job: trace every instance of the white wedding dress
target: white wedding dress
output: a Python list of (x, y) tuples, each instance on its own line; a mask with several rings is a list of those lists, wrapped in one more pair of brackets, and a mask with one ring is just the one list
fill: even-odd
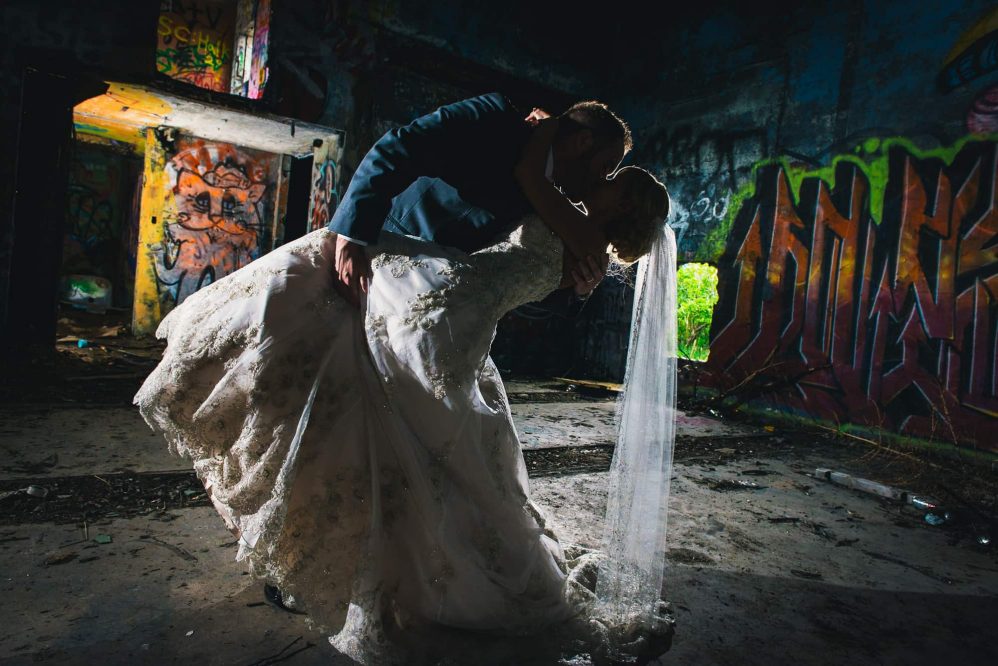
[(400, 658), (384, 635), (386, 628), (440, 626), (515, 634), (536, 632), (576, 615), (593, 595), (573, 578), (560, 545), (529, 498), (526, 470), (505, 391), (489, 353), (498, 318), (518, 305), (542, 298), (558, 287), (562, 272), (562, 242), (537, 218), (531, 215), (506, 240), (471, 254), (387, 232), (369, 250), (374, 270), (364, 312), (347, 305), (332, 287), (335, 235), (323, 228), (284, 246), (189, 297), (163, 320), (156, 334), (169, 342), (163, 359), (134, 398), (146, 421), (166, 437), (172, 450), (190, 457), (215, 506), (239, 541), (238, 560), (247, 560), (255, 573), (278, 586), (341, 651), (365, 663), (386, 663)]

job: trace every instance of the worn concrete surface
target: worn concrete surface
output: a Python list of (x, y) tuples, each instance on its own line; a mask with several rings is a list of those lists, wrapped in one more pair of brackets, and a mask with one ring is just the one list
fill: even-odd
[[(145, 472), (187, 469), (186, 461), (170, 454), (159, 437), (152, 433), (135, 408), (114, 403), (82, 404), (46, 403), (0, 404), (0, 479), (106, 473), (127, 471)], [(511, 396), (513, 414), (523, 448), (527, 450), (570, 446), (577, 447), (612, 444), (614, 437), (614, 397), (582, 397), (542, 383), (518, 380), (506, 387)], [(677, 437), (721, 439), (753, 436), (757, 432), (743, 426), (680, 412), (677, 418)]]
[[(998, 565), (994, 554), (964, 539), (953, 546), (950, 532), (927, 525), (916, 512), (808, 476), (819, 465), (861, 472), (866, 462), (856, 450), (827, 443), (763, 446), (776, 435), (698, 417), (682, 418), (670, 509), (670, 550), (665, 586), (678, 620), (674, 646), (661, 663), (734, 664), (998, 664), (998, 644), (991, 628), (998, 613)], [(266, 664), (285, 657), (288, 664), (347, 663), (303, 619), (263, 605), (260, 588), (234, 560), (233, 540), (211, 508), (193, 507), (154, 518), (105, 518), (87, 526), (22, 523), (0, 525), (0, 567), (4, 602), (0, 608), (0, 664), (56, 663), (69, 664)], [(183, 461), (168, 455), (131, 408), (119, 405), (68, 406), (0, 404), (0, 444), (3, 479), (182, 469)], [(561, 399), (536, 383), (516, 386), (515, 419), (528, 448), (603, 442), (612, 431), (612, 401), (566, 396)], [(533, 477), (532, 494), (554, 522), (564, 541), (599, 546), (606, 489), (605, 472)], [(110, 544), (92, 541), (98, 534), (111, 536)]]

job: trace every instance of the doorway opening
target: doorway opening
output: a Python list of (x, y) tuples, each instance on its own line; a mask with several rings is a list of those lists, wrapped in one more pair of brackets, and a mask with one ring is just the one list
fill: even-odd
[(703, 362), (707, 360), (709, 355), (709, 337), (714, 307), (718, 299), (717, 284), (717, 269), (709, 264), (697, 263), (686, 263), (679, 267), (677, 274), (677, 310), (678, 350), (681, 357), (689, 360)]
[(109, 82), (105, 93), (82, 101), (74, 107), (72, 153), (60, 280), (58, 339), (64, 344), (90, 345), (87, 335), (105, 338), (127, 334), (150, 336), (167, 313), (196, 291), (220, 279), (279, 246), (325, 224), (337, 202), (342, 133), (332, 128), (297, 122), (290, 119), (205, 104), (147, 87)]

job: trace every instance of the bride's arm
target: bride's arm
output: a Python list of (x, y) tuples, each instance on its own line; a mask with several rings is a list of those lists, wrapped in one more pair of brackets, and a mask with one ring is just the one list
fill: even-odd
[(602, 234), (588, 218), (545, 177), (546, 161), (557, 130), (558, 120), (540, 120), (514, 170), (515, 178), (528, 200), (548, 227), (562, 239), (570, 253), (579, 258), (605, 256), (607, 243)]

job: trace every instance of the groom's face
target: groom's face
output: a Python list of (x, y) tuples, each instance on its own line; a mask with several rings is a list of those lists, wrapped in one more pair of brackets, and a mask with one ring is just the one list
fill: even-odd
[(605, 142), (603, 146), (595, 145), (588, 160), (588, 176), (586, 184), (586, 194), (609, 177), (608, 176), (616, 171), (625, 154), (625, 148), (623, 140), (615, 140), (617, 141)]
[(573, 135), (569, 136), (562, 146), (556, 146), (553, 179), (571, 200), (580, 201), (597, 185), (606, 179), (608, 175), (614, 172), (623, 158), (625, 151), (623, 140), (594, 142), (591, 133), (585, 129)]

